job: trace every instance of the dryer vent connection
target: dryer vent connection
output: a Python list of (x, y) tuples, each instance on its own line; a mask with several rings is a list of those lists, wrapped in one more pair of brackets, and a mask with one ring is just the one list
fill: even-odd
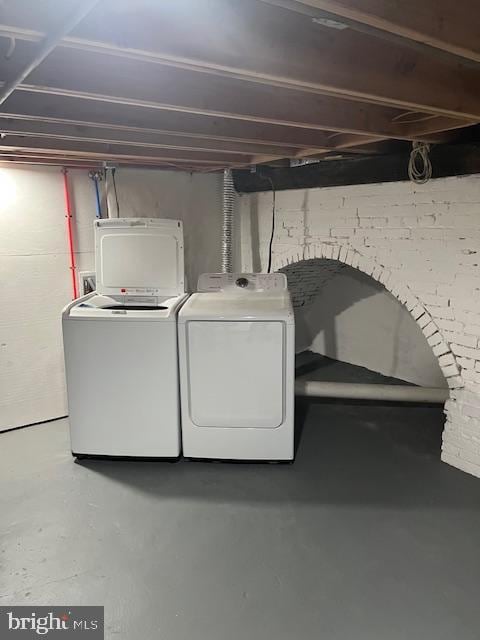
[(235, 195), (235, 191), (232, 174), (231, 170), (227, 169), (224, 171), (223, 188), (223, 218), (222, 241), (222, 260), (221, 269), (223, 273), (231, 273), (233, 270), (233, 215)]

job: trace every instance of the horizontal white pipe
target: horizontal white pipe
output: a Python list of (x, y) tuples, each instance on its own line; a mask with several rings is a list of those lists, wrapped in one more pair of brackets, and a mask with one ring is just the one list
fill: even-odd
[(368, 400), (427, 403), (443, 403), (449, 398), (449, 390), (441, 388), (431, 388), (403, 385), (369, 384), (318, 381), (298, 378), (295, 383), (295, 393), (300, 396)]

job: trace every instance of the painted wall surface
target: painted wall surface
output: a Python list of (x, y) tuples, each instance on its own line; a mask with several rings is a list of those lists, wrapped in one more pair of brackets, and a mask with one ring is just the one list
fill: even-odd
[(365, 274), (346, 266), (326, 282), (324, 287), (312, 304), (300, 310), (302, 321), (297, 318), (297, 326), (303, 334), (298, 336), (309, 350), (343, 361), (366, 367), (371, 370), (423, 386), (446, 387), (446, 381), (437, 360), (419, 327), (405, 307), (381, 285)]
[[(306, 299), (312, 300), (311, 280), (301, 277), (301, 270), (310, 270), (315, 261), (329, 259), (352, 266), (377, 280), (407, 308), (417, 323), (437, 358), (451, 392), (445, 408), (447, 418), (443, 438), (442, 460), (480, 477), (480, 175), (431, 180), (424, 185), (402, 182), (277, 192), (277, 220), (274, 244), (274, 268), (279, 269), (288, 266), (298, 273), (298, 282), (304, 282)], [(265, 268), (271, 224), (272, 193), (242, 195), (238, 204), (241, 234), (241, 261), (245, 270)]]
[[(65, 213), (62, 176), (58, 168), (0, 168), (0, 431), (61, 416), (67, 413), (64, 383), (63, 353), (61, 331), (61, 310), (71, 299), (71, 286), (65, 226)], [(119, 169), (116, 175), (121, 216), (180, 218), (184, 223), (187, 277), (194, 287), (200, 271), (218, 270), (220, 264), (221, 176), (186, 173)], [(78, 271), (94, 269), (94, 249), (93, 222), (95, 215), (95, 202), (92, 182), (85, 171), (74, 170), (69, 173), (75, 214), (74, 239)], [(112, 213), (116, 215), (115, 202), (111, 189), (108, 199)]]
[[(198, 277), (201, 273), (219, 271), (221, 262), (222, 200), (222, 182), (223, 178), (221, 174), (209, 174), (129, 169), (117, 169), (116, 178), (121, 217), (152, 217), (176, 219), (182, 220), (184, 224), (185, 252), (185, 264), (188, 286), (191, 291), (196, 291)], [(112, 217), (117, 214), (110, 181), (109, 186), (109, 204)]]

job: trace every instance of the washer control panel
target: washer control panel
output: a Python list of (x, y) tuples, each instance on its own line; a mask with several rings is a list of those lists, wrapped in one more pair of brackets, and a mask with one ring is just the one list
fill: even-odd
[(287, 279), (284, 273), (262, 274), (240, 273), (210, 273), (208, 274), (202, 274), (199, 278), (197, 290), (200, 292), (226, 292), (235, 293), (248, 292), (253, 293), (278, 292), (287, 290)]

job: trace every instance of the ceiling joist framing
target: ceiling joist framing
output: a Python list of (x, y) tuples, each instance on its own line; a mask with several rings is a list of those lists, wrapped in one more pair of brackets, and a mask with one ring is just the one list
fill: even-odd
[[(190, 118), (189, 132), (204, 131), (202, 135), (226, 138), (245, 138), (258, 141), (284, 143), (295, 147), (295, 140), (300, 139), (298, 146), (315, 147), (315, 132), (344, 133), (410, 140), (419, 139), (429, 140), (436, 132), (456, 129), (469, 125), (464, 121), (435, 116), (416, 115), (412, 123), (403, 111), (381, 106), (342, 100), (338, 98), (247, 83), (242, 84), (223, 78), (201, 78), (193, 90), (193, 82), (197, 76), (177, 76), (173, 73), (151, 75), (146, 69), (142, 76), (142, 90), (145, 84), (149, 91), (148, 100), (139, 98), (121, 78), (116, 82), (100, 76), (84, 81), (83, 90), (73, 90), (71, 82), (56, 82), (56, 86), (42, 85), (25, 85), (17, 91), (15, 110), (11, 114), (27, 112), (34, 119), (53, 112), (63, 100), (75, 106), (68, 114), (78, 114), (78, 118), (96, 102), (96, 113), (102, 112), (105, 125), (112, 121), (108, 113), (110, 109), (127, 108), (130, 116), (136, 113), (136, 123), (146, 122), (147, 111), (158, 111), (148, 118), (161, 129), (164, 117), (170, 122), (177, 120), (179, 124), (170, 128), (171, 133), (178, 133), (184, 119)], [(35, 108), (40, 98), (54, 107)], [(4, 107), (7, 116), (10, 112), (10, 99)], [(320, 146), (324, 146), (326, 137), (322, 134)], [(297, 131), (288, 131), (287, 127), (294, 127)], [(106, 110), (104, 102), (110, 104)], [(82, 105), (79, 98), (87, 104)]]
[(402, 0), (402, 2), (386, 2), (382, 0), (263, 0), (268, 3), (287, 8), (312, 16), (317, 15), (335, 19), (361, 31), (363, 26), (372, 29), (372, 33), (380, 32), (401, 38), (406, 45), (411, 42), (447, 53), (480, 64), (480, 41), (478, 23), (475, 19), (478, 9), (477, 0), (461, 0), (454, 2), (447, 0), (420, 3), (416, 0)]
[(243, 155), (250, 157), (255, 154), (264, 153), (281, 158), (295, 155), (301, 150), (297, 147), (279, 146), (250, 142), (203, 138), (199, 138), (160, 132), (153, 130), (137, 130), (113, 128), (77, 122), (73, 124), (69, 123), (43, 121), (38, 119), (28, 121), (9, 118), (4, 118), (0, 113), (0, 131), (4, 136), (5, 143), (11, 136), (31, 138), (40, 138), (70, 141), (80, 141), (110, 144), (121, 144), (139, 148), (191, 150), (210, 152), (214, 153), (218, 151), (226, 154)]
[[(11, 94), (0, 107), (1, 155), (39, 150), (67, 158), (84, 150), (84, 157), (96, 160), (100, 157), (121, 162), (188, 163), (195, 168), (234, 166), (319, 155), (338, 150), (375, 145), (384, 140), (442, 142), (454, 139), (458, 130), (480, 121), (480, 39), (474, 25), (480, 11), (475, 0), (458, 0), (453, 16), (448, 0), (427, 0), (413, 12), (413, 0), (404, 0), (412, 9), (382, 0), (217, 0), (166, 0), (161, 3), (132, 3), (125, 0), (90, 1), (91, 10), (77, 25), (66, 28), (79, 8), (78, 0), (67, 0), (61, 7), (53, 0), (38, 3), (26, 0), (0, 6), (0, 37), (14, 38), (15, 48), (0, 61), (1, 92)], [(317, 14), (337, 17), (341, 28), (332, 29), (311, 19)], [(439, 26), (449, 16), (453, 20), (448, 30)], [(463, 4), (471, 15), (459, 19)], [(426, 49), (411, 48), (411, 42)], [(437, 57), (435, 50), (449, 55)]]
[[(480, 79), (480, 71), (415, 53), (408, 48), (392, 43), (387, 48), (382, 41), (363, 33), (325, 28), (300, 15), (251, 0), (233, 3), (223, 0), (193, 3), (189, 0), (172, 0), (156, 4), (155, 11), (144, 5), (134, 12), (109, 14), (107, 34), (103, 28), (102, 4), (81, 22), (73, 34), (62, 39), (53, 55), (67, 56), (65, 49), (165, 65), (282, 86), (342, 96), (360, 100), (474, 120), (480, 119), (480, 108), (477, 89)], [(36, 49), (32, 38), (43, 39), (44, 33), (2, 24), (0, 30), (20, 40), (23, 34)], [(238, 37), (240, 28), (253, 42), (251, 51), (246, 51), (244, 43)], [(115, 42), (116, 27), (129, 47), (123, 46)], [(212, 30), (214, 25), (222, 25), (221, 29)]]

